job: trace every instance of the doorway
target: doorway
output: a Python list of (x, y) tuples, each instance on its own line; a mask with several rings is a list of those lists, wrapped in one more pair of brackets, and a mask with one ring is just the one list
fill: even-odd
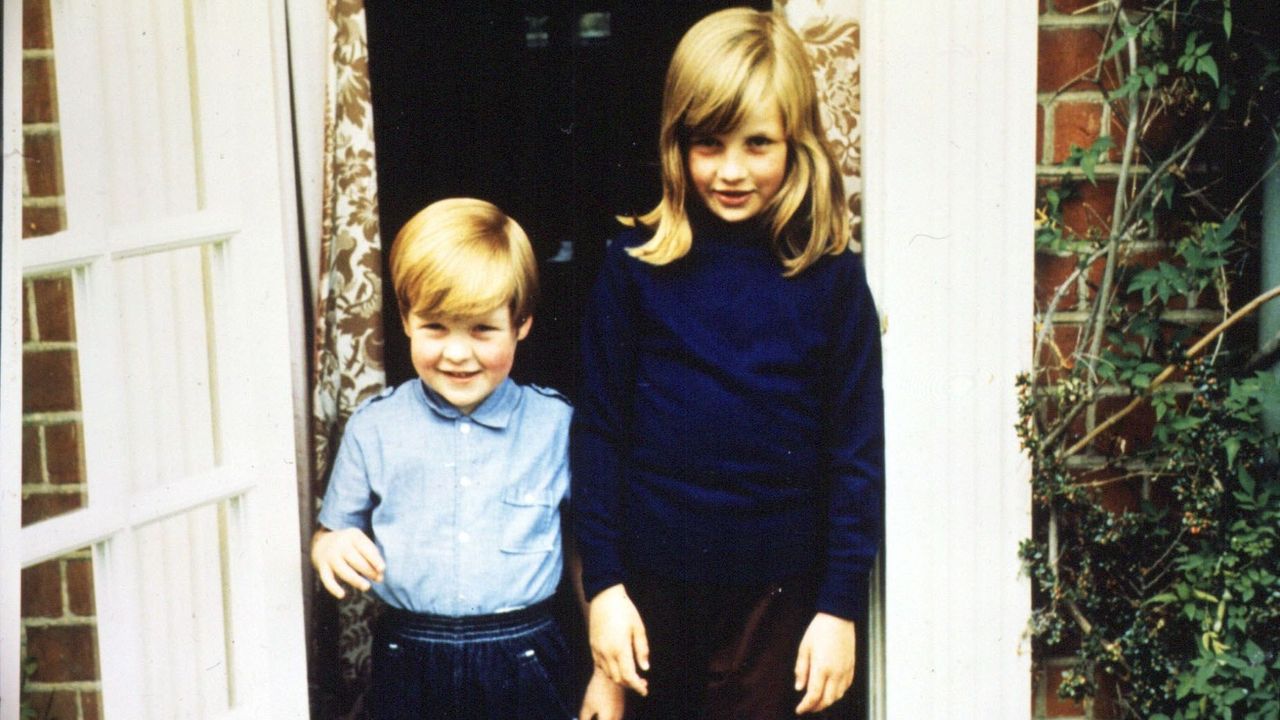
[[(553, 387), (573, 397), (577, 382), (576, 358), (581, 311), (607, 241), (622, 229), (613, 216), (650, 210), (660, 197), (656, 143), (662, 84), (669, 58), (683, 32), (706, 13), (742, 3), (717, 0), (638, 2), (571, 0), (443, 0), (421, 3), (366, 0), (383, 255), (403, 223), (429, 202), (454, 195), (489, 199), (517, 220), (530, 236), (539, 259), (542, 293), (530, 338), (522, 343), (512, 375), (516, 380)], [(384, 280), (385, 363), (389, 386), (414, 376), (389, 279)], [(770, 9), (771, 2), (755, 0), (757, 9)]]

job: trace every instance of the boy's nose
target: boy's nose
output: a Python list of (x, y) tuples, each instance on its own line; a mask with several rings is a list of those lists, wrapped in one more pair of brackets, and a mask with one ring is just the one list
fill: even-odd
[(450, 339), (445, 342), (442, 352), (442, 356), (447, 360), (454, 362), (461, 362), (466, 360), (469, 355), (469, 350), (465, 341), (458, 339)]

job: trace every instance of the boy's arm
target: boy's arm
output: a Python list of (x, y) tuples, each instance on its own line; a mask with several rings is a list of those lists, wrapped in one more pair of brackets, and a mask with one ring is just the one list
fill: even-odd
[(344, 581), (361, 592), (370, 590), (370, 582), (382, 582), (385, 564), (377, 547), (365, 533), (356, 527), (333, 531), (322, 527), (313, 536), (310, 555), (313, 564), (323, 585), (335, 598), (343, 599), (345, 592), (338, 580)]

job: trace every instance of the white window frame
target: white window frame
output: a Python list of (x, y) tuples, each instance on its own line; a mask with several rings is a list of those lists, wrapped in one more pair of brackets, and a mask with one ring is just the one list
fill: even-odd
[[(72, 71), (92, 67), (94, 54), (118, 46), (117, 34), (130, 31), (125, 17), (142, 3), (103, 3), (87, 6), (74, 0), (52, 0), (69, 230), (43, 239), (21, 240), (21, 3), (5, 3), (4, 202), (0, 438), (0, 720), (19, 717), (20, 569), (88, 545), (93, 546), (99, 640), (104, 707), (107, 718), (140, 717), (138, 685), (145, 658), (133, 631), (138, 610), (127, 601), (136, 591), (135, 528), (200, 507), (224, 508), (227, 620), (237, 706), (227, 718), (307, 718), (291, 368), (285, 254), (296, 236), (283, 4), (192, 0), (189, 20), (202, 64), (195, 82), (202, 152), (198, 158), (207, 210), (105, 229), (104, 188), (110, 176), (101, 127), (108, 112), (121, 128), (148, 123), (120, 96), (104, 102), (102, 85)], [(220, 463), (216, 470), (137, 495), (124, 489), (114, 447), (112, 408), (121, 407), (116, 377), (126, 357), (116, 338), (111, 263), (130, 256), (189, 246), (211, 246), (219, 316), (210, 361), (222, 379), (216, 394)], [(86, 462), (91, 487), (88, 507), (21, 529), (21, 283), (23, 274), (75, 268)], [(194, 143), (186, 130), (156, 121), (137, 132), (135, 142)], [(128, 140), (116, 137), (111, 146), (116, 158), (129, 156)], [(187, 71), (182, 66), (162, 69), (161, 79)]]

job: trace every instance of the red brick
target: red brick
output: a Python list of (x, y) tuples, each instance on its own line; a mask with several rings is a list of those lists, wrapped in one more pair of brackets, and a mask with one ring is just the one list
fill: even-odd
[(22, 699), (37, 713), (33, 716), (38, 719), (59, 720), (74, 720), (79, 717), (76, 705), (77, 692), (73, 690), (24, 690)]
[(1052, 146), (1053, 152), (1051, 162), (1060, 163), (1067, 158), (1073, 146), (1088, 149), (1100, 135), (1101, 127), (1102, 105), (1096, 102), (1061, 102), (1054, 105)]
[[(1149, 402), (1143, 401), (1117, 424), (1101, 433), (1092, 443), (1093, 447), (1111, 457), (1120, 457), (1132, 454), (1136, 450), (1143, 448), (1149, 443), (1153, 433), (1155, 422), (1155, 411)], [(1100, 426), (1130, 402), (1130, 397), (1113, 397), (1100, 400), (1097, 404), (1097, 422)]]
[(23, 354), (23, 413), (73, 411), (79, 408), (79, 400), (77, 378), (77, 363), (75, 350), (26, 350)]
[(1078, 13), (1083, 16), (1106, 14), (1110, 13), (1113, 8), (1109, 5), (1102, 4), (1097, 0), (1054, 0), (1054, 7), (1056, 12), (1064, 14), (1075, 14), (1082, 10), (1088, 9), (1087, 12)]
[(57, 122), (56, 95), (56, 84), (53, 58), (24, 58), (23, 63), (23, 78), (22, 93), (23, 97), (22, 120), (24, 124)]
[(68, 600), (70, 610), (75, 616), (90, 617), (96, 615), (96, 608), (94, 591), (92, 579), (92, 563), (91, 559), (76, 558), (67, 560), (65, 568)]
[(23, 238), (40, 237), (50, 235), (65, 229), (66, 225), (65, 213), (63, 207), (35, 207), (23, 205), (22, 216)]
[(82, 691), (80, 694), (82, 713), (82, 720), (101, 720), (100, 705), (101, 707), (101, 694), (97, 691)]
[(36, 307), (39, 340), (47, 342), (75, 340), (74, 302), (73, 286), (69, 275), (39, 277), (32, 282)]
[[(1074, 273), (1078, 264), (1078, 256), (1073, 254), (1063, 255), (1045, 252), (1037, 252), (1035, 256), (1035, 309), (1038, 314), (1049, 310), (1048, 305), (1058, 290)], [(1074, 309), (1078, 297), (1076, 280), (1072, 280), (1053, 310), (1062, 311)]]
[(40, 430), (38, 426), (30, 425), (23, 425), (23, 443), (21, 460), (22, 470), (22, 484), (42, 484), (44, 479), (42, 469), (42, 459), (40, 439)]
[(34, 329), (30, 321), (30, 313), (27, 311), (31, 308), (32, 298), (32, 293), (29, 281), (24, 281), (22, 285), (22, 341), (25, 343), (34, 339)]
[(60, 148), (60, 135), (56, 133), (35, 133), (25, 135), (23, 153), (27, 184), (26, 195), (33, 198), (56, 198), (63, 195)]
[(91, 681), (99, 679), (97, 656), (96, 631), (94, 625), (73, 625), (69, 626), (27, 627), (27, 653), (39, 663), (32, 679), (38, 682), (58, 682)]
[(49, 6), (49, 0), (24, 0), (23, 4), (22, 25), (23, 49), (51, 49), (53, 44)]
[(61, 567), (59, 560), (54, 559), (23, 569), (21, 576), (21, 613), (23, 618), (55, 618), (63, 616)]
[(1099, 57), (1103, 49), (1100, 30), (1086, 28), (1041, 28), (1039, 33), (1038, 88), (1041, 92), (1060, 92), (1065, 90), (1098, 88), (1098, 84), (1091, 80)]
[(84, 480), (83, 446), (79, 422), (45, 426), (46, 460), (50, 482), (57, 484), (81, 484)]
[(1080, 473), (1077, 478), (1077, 482), (1090, 487), (1092, 496), (1101, 507), (1116, 515), (1137, 510), (1141, 502), (1141, 478), (1133, 475), (1122, 468), (1108, 466), (1099, 469)]
[(81, 494), (69, 493), (32, 493), (23, 498), (21, 511), (23, 527), (39, 521), (66, 514), (84, 506), (84, 499)]
[(1099, 180), (1096, 185), (1084, 180), (1074, 184), (1072, 194), (1062, 202), (1062, 221), (1065, 228), (1072, 233), (1087, 238), (1091, 233), (1104, 236), (1110, 227), (1116, 187), (1113, 181)]
[(1045, 669), (1045, 718), (1080, 716), (1084, 714), (1083, 708), (1079, 703), (1058, 697), (1058, 690), (1062, 684), (1064, 669), (1060, 667), (1050, 667)]
[(1036, 142), (1035, 157), (1037, 163), (1045, 162), (1044, 151), (1045, 111), (1044, 106), (1037, 104), (1036, 123)]

